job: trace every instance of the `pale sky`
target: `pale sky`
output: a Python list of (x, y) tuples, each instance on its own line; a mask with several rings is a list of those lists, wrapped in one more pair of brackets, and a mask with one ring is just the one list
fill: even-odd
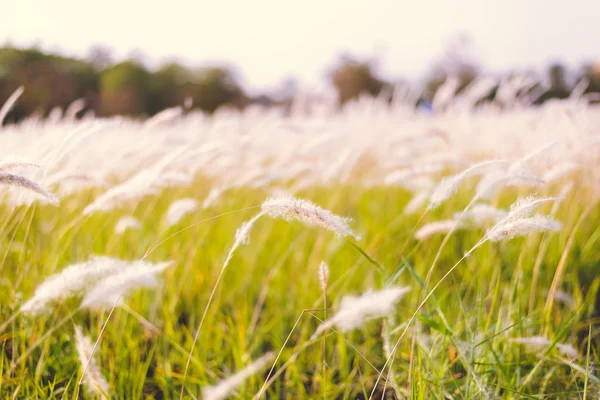
[(137, 50), (143, 53), (150, 67), (173, 58), (191, 67), (228, 61), (237, 67), (245, 86), (252, 90), (274, 87), (287, 77), (297, 77), (301, 83), (313, 84), (323, 81), (326, 71), (342, 52), (364, 57), (380, 57), (380, 70), (388, 77), (420, 78), (435, 59), (441, 55), (446, 44), (460, 33), (466, 33), (471, 39), (473, 52), (485, 69), (493, 71), (530, 68), (541, 69), (550, 62), (558, 60), (573, 68), (585, 61), (600, 60), (600, 0), (445, 0), (435, 1), (374, 0), (364, 1), (342, 0), (224, 0), (202, 1), (105, 0), (92, 2), (83, 0), (10, 0), (0, 8), (0, 45), (8, 43), (18, 46), (36, 44), (42, 48), (70, 56), (85, 56), (92, 45), (102, 45), (113, 50), (116, 60), (123, 59)]

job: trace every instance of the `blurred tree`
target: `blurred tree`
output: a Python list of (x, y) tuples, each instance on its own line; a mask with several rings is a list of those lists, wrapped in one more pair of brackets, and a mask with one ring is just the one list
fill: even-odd
[(550, 88), (544, 93), (538, 99), (537, 103), (543, 103), (551, 99), (563, 99), (568, 98), (571, 91), (566, 81), (566, 71), (563, 65), (558, 64), (554, 64), (549, 67), (547, 74), (547, 78), (550, 84)]
[(342, 105), (349, 101), (358, 99), (361, 94), (369, 94), (375, 96), (379, 94), (388, 84), (374, 75), (372, 64), (368, 62), (359, 62), (347, 56), (342, 56), (340, 63), (330, 74), (331, 81), (337, 92), (338, 98), (338, 103)]
[(98, 72), (104, 70), (114, 63), (113, 62), (112, 52), (108, 49), (100, 45), (96, 45), (91, 47), (85, 60)]
[(596, 65), (588, 64), (583, 66), (581, 74), (579, 79), (584, 79), (589, 83), (583, 94), (596, 94), (592, 99), (594, 103), (600, 102), (600, 63)]
[(455, 92), (456, 95), (461, 92), (474, 81), (479, 73), (478, 63), (472, 53), (470, 39), (465, 35), (460, 35), (449, 42), (445, 51), (439, 60), (435, 62), (427, 76), (425, 85), (420, 102), (431, 103), (438, 89), (451, 77), (456, 78), (458, 82)]
[(17, 120), (37, 110), (45, 113), (57, 106), (64, 109), (77, 98), (84, 98), (89, 107), (94, 107), (97, 101), (98, 83), (97, 75), (89, 64), (78, 60), (45, 54), (35, 48), (22, 50), (10, 47), (0, 48), (0, 102), (5, 101), (18, 86), (25, 86), (25, 91), (12, 112), (12, 119)]
[(149, 112), (151, 75), (144, 67), (132, 61), (125, 61), (103, 71), (100, 76), (100, 84), (101, 100), (100, 111), (102, 115), (122, 114), (123, 115), (134, 115), (145, 114)]
[(170, 107), (184, 104), (186, 98), (193, 96), (192, 84), (193, 76), (190, 70), (177, 63), (173, 62), (164, 65), (157, 71), (152, 74), (151, 85), (150, 89), (151, 93), (148, 106), (148, 111), (151, 115)]
[(227, 68), (223, 67), (210, 67), (202, 69), (197, 73), (193, 83), (185, 89), (192, 93), (193, 104), (205, 111), (211, 113), (221, 106), (226, 104), (230, 104), (239, 107), (245, 106), (249, 101), (241, 88), (236, 81), (233, 72)]

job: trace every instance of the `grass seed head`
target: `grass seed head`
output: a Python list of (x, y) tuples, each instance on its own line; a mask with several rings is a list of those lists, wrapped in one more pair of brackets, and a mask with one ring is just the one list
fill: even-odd
[(262, 209), (265, 214), (273, 218), (280, 218), (288, 221), (293, 220), (297, 220), (309, 226), (320, 226), (333, 232), (341, 236), (351, 236), (358, 239), (358, 235), (352, 231), (348, 224), (349, 220), (338, 216), (306, 200), (289, 197), (270, 197), (262, 204)]

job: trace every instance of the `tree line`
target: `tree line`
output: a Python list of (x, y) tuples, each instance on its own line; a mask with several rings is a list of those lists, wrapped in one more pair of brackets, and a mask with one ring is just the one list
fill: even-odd
[[(4, 122), (16, 121), (34, 113), (46, 115), (55, 107), (65, 109), (76, 99), (85, 99), (85, 108), (81, 112), (92, 110), (99, 116), (121, 115), (140, 116), (151, 116), (166, 108), (179, 105), (196, 108), (210, 113), (225, 105), (241, 108), (253, 103), (266, 105), (289, 104), (294, 94), (288, 89), (287, 98), (276, 99), (268, 95), (252, 97), (245, 92), (232, 69), (224, 65), (193, 70), (176, 63), (166, 64), (154, 71), (147, 70), (142, 63), (132, 60), (112, 64), (103, 51), (96, 51), (86, 59), (76, 59), (45, 53), (35, 48), (23, 49), (7, 46), (0, 49), (0, 105), (20, 86), (24, 86), (26, 90)], [(362, 94), (378, 95), (384, 91), (390, 91), (399, 82), (390, 82), (378, 76), (374, 62), (356, 60), (350, 57), (341, 57), (331, 70), (327, 78), (335, 90), (340, 105), (357, 98)], [(418, 103), (430, 103), (441, 85), (451, 76), (457, 78), (456, 94), (460, 93), (482, 73), (476, 64), (458, 50), (450, 48), (428, 72)], [(539, 77), (538, 89), (542, 88), (536, 102), (539, 104), (554, 98), (567, 98), (578, 81), (585, 80), (587, 84), (582, 94), (600, 93), (600, 67), (591, 65), (583, 66), (573, 79), (567, 79), (565, 68), (560, 65), (551, 66), (546, 77)], [(492, 100), (495, 94), (493, 88), (487, 98)]]

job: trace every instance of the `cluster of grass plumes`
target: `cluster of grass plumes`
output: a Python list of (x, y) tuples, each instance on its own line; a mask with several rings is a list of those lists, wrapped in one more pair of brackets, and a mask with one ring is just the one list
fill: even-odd
[[(76, 398), (80, 395), (111, 398), (436, 398), (591, 397), (600, 387), (596, 364), (600, 339), (595, 328), (600, 284), (597, 272), (598, 165), (596, 115), (590, 108), (564, 103), (568, 118), (546, 109), (510, 108), (481, 110), (460, 119), (451, 111), (423, 119), (395, 103), (385, 109), (376, 101), (318, 119), (296, 115), (289, 119), (260, 114), (217, 114), (210, 124), (198, 116), (167, 113), (142, 125), (148, 146), (123, 133), (141, 125), (129, 120), (34, 125), (36, 144), (22, 151), (15, 133), (27, 124), (7, 128), (0, 140), (16, 158), (0, 164), (0, 173), (26, 179), (30, 184), (7, 183), (1, 218), (3, 262), (0, 266), (0, 397)], [(569, 136), (553, 130), (543, 139), (541, 130), (569, 122)], [(498, 127), (505, 118), (513, 128), (533, 131), (519, 136)], [(36, 205), (52, 199), (52, 193), (62, 193), (59, 208)], [(97, 151), (107, 157), (102, 164), (95, 159)], [(266, 136), (276, 129), (282, 136)], [(190, 134), (200, 127), (204, 135)], [(31, 191), (36, 197), (18, 197)], [(489, 127), (488, 137), (478, 134)]]

